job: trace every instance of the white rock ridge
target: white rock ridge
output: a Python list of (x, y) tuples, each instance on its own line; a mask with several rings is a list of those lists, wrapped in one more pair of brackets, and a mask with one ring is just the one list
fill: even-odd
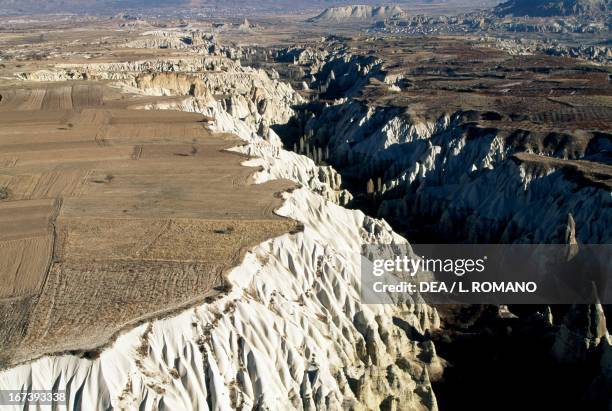
[(578, 161), (589, 160), (586, 148), (572, 150), (559, 144), (555, 152), (519, 152), (520, 141), (503, 130), (470, 126), (464, 119), (474, 113), (464, 112), (443, 115), (433, 121), (415, 119), (398, 108), (375, 109), (359, 102), (350, 100), (325, 108), (322, 114), (310, 120), (305, 133), (319, 147), (329, 153), (330, 162), (345, 175), (365, 181), (373, 180), (377, 194), (382, 197), (377, 215), (395, 221), (406, 221), (408, 215), (436, 222), (436, 231), (450, 239), (454, 236), (474, 243), (506, 242), (557, 242), (559, 229), (566, 223), (569, 213), (575, 218), (577, 239), (584, 243), (606, 243), (611, 240), (605, 228), (612, 224), (609, 190), (594, 183), (582, 182), (579, 171), (567, 171)]
[(360, 298), (360, 253), (362, 244), (406, 243), (385, 222), (369, 218), (359, 211), (348, 210), (328, 200), (337, 181), (333, 170), (316, 166), (310, 159), (284, 150), (271, 130), (264, 139), (254, 130), (261, 125), (251, 107), (253, 93), (234, 98), (245, 106), (246, 117), (211, 100), (206, 86), (200, 97), (190, 96), (170, 107), (213, 114), (216, 130), (234, 130), (248, 143), (237, 149), (256, 157), (248, 162), (263, 165), (263, 171), (256, 175), (257, 182), (282, 177), (302, 183), (303, 187), (283, 195), (285, 202), (276, 213), (302, 223), (304, 230), (268, 240), (247, 252), (242, 263), (227, 274), (231, 290), (213, 302), (200, 305), (165, 319), (150, 321), (121, 335), (95, 359), (87, 359), (69, 355), (49, 356), (0, 372), (0, 389), (19, 389), (26, 391), (45, 389), (66, 389), (68, 403), (59, 410), (127, 409), (132, 410), (181, 410), (286, 409), (309, 410), (376, 409), (380, 407), (435, 411), (437, 405), (429, 377), (440, 372), (441, 365), (431, 341), (413, 342), (394, 320), (400, 319), (422, 335), (440, 326), (436, 310), (423, 304), (396, 304), (364, 305)]
[[(188, 76), (184, 74), (168, 73), (153, 76), (149, 75), (140, 76), (135, 80), (136, 88), (131, 82), (119, 84), (125, 91), (150, 95), (185, 96), (182, 100), (171, 102), (149, 104), (141, 107), (147, 109), (174, 109), (204, 114), (214, 119), (211, 128), (216, 131), (236, 134), (248, 143), (243, 146), (237, 147), (233, 150), (259, 159), (249, 163), (263, 168), (255, 177), (257, 183), (273, 179), (289, 179), (295, 181), (330, 200), (343, 205), (350, 201), (351, 197), (349, 192), (341, 188), (341, 176), (330, 166), (320, 166), (310, 159), (282, 149), (282, 142), (271, 126), (287, 123), (294, 114), (291, 105), (302, 101), (289, 85), (269, 78), (265, 72), (260, 70), (244, 72), (240, 70), (221, 73), (203, 73), (198, 77)], [(219, 94), (226, 95), (224, 99), (212, 98)]]
[[(301, 97), (289, 85), (278, 80), (278, 73), (245, 67), (224, 55), (237, 53), (234, 49), (228, 49), (221, 55), (212, 55), (165, 58), (120, 62), (76, 64), (61, 64), (52, 69), (18, 73), (17, 78), (32, 81), (99, 80), (116, 80), (114, 84), (125, 92), (158, 96), (179, 96), (185, 99), (147, 105), (140, 108), (151, 109), (171, 109), (201, 113), (214, 119), (213, 131), (233, 133), (252, 144), (239, 149), (247, 154), (267, 157), (262, 165), (271, 178), (286, 178), (291, 179), (340, 204), (347, 204), (351, 198), (350, 192), (341, 189), (341, 176), (330, 167), (318, 166), (311, 159), (280, 151), (281, 141), (271, 127), (287, 123), (295, 113), (291, 106), (302, 102)], [(285, 164), (279, 167), (278, 160)]]
[(382, 6), (360, 5), (353, 5), (351, 6), (347, 6), (331, 7), (325, 10), (319, 15), (311, 19), (312, 22), (336, 22), (362, 20), (383, 19), (401, 16), (405, 12), (398, 6)]
[[(360, 248), (362, 243), (404, 243), (403, 239), (392, 232), (384, 222), (371, 219), (360, 212), (344, 209), (303, 188), (284, 195), (286, 200), (277, 213), (304, 223), (304, 231), (269, 240), (249, 251), (242, 263), (227, 275), (233, 290), (212, 304), (204, 304), (167, 319), (149, 322), (126, 333), (94, 360), (65, 356), (44, 357), (31, 363), (0, 373), (0, 389), (67, 389), (68, 409), (200, 409), (204, 410), (259, 409), (374, 409), (386, 400), (406, 409), (437, 409), (428, 375), (439, 366), (432, 343), (410, 341), (403, 330), (393, 324), (393, 317), (401, 318), (422, 333), (439, 325), (439, 319), (435, 310), (425, 305), (365, 305), (360, 303)], [(416, 358), (432, 358), (431, 362), (424, 363)]]

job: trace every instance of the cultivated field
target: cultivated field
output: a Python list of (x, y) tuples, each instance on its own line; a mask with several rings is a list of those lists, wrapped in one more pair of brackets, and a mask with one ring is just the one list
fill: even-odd
[(0, 324), (0, 367), (52, 352), (76, 351), (91, 355), (127, 325), (152, 316), (162, 315), (212, 296), (224, 287), (223, 272), (238, 263), (244, 249), (296, 228), (293, 222), (275, 216), (273, 210), (281, 204), (276, 193), (292, 187), (285, 180), (261, 185), (249, 184), (253, 170), (239, 165), (245, 159), (224, 149), (241, 143), (235, 136), (211, 134), (202, 115), (168, 111), (142, 111), (127, 108), (139, 102), (137, 97), (123, 95), (101, 83), (75, 82), (8, 85), (0, 88)]
[(516, 130), (518, 121), (520, 126), (547, 131), (573, 130), (578, 128), (608, 130), (612, 116), (612, 88), (609, 78), (609, 69), (581, 63), (573, 59), (536, 55), (514, 56), (495, 48), (485, 47), (486, 43), (463, 37), (450, 37), (379, 39), (368, 42), (358, 39), (347, 42), (353, 53), (366, 56), (375, 56), (383, 61), (385, 71), (389, 78), (400, 78), (400, 90), (391, 91), (375, 79), (365, 88), (361, 97), (371, 105), (401, 107), (407, 108), (407, 113), (416, 119), (423, 118), (435, 121), (442, 114), (461, 110), (468, 111), (488, 112), (490, 117), (477, 120), (496, 121), (494, 126)]

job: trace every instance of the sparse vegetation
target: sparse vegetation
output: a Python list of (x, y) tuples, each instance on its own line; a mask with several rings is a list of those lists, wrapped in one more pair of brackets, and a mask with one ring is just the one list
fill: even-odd
[[(243, 251), (267, 239), (294, 230), (295, 224), (272, 213), (283, 201), (273, 194), (291, 187), (286, 181), (256, 185), (249, 184), (254, 169), (242, 166), (243, 157), (223, 150), (238, 143), (227, 135), (217, 137), (201, 125), (202, 115), (172, 111), (131, 110), (126, 107), (138, 103), (138, 97), (125, 96), (96, 85), (70, 83), (30, 88), (13, 87), (2, 91), (3, 96), (10, 94), (10, 102), (0, 108), (0, 130), (5, 137), (27, 124), (28, 133), (20, 132), (19, 151), (12, 149), (9, 163), (17, 185), (16, 192), (31, 190), (31, 174), (38, 175), (39, 183), (26, 200), (11, 201), (12, 208), (3, 208), (8, 202), (0, 203), (0, 270), (0, 306), (2, 355), (0, 359), (6, 364), (50, 352), (64, 352), (66, 348), (102, 346), (123, 327), (151, 315), (160, 315), (160, 306), (170, 312), (195, 301), (213, 301), (231, 288), (221, 273), (239, 262)], [(59, 212), (53, 199), (62, 196), (60, 221), (55, 223), (56, 232), (68, 233), (53, 262), (50, 223)], [(89, 115), (101, 121), (95, 124), (80, 122), (79, 104), (87, 105)], [(70, 122), (49, 120), (49, 114), (63, 109)], [(96, 359), (98, 350), (76, 351), (75, 355)], [(54, 136), (53, 144), (60, 148), (44, 152), (39, 145), (49, 143), (49, 136)], [(4, 303), (2, 298), (19, 298), (21, 310)], [(0, 189), (0, 200), (9, 199), (11, 192), (3, 185)], [(14, 219), (16, 212), (23, 223), (18, 225), (4, 224)], [(13, 261), (23, 254), (28, 263), (13, 265)], [(0, 142), (0, 154), (11, 140), (3, 138)], [(58, 162), (62, 167), (48, 167), (49, 162)], [(58, 294), (62, 300), (71, 301), (68, 305), (57, 301)], [(149, 142), (144, 145), (133, 143), (145, 140)], [(176, 152), (187, 154), (178, 159)]]
[(219, 234), (232, 234), (234, 231), (234, 227), (230, 226), (227, 226), (227, 227), (219, 229), (213, 229), (214, 233)]

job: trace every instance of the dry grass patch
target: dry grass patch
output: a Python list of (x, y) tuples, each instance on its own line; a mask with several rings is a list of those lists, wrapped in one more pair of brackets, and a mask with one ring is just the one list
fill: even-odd
[(198, 114), (167, 111), (147, 111), (128, 109), (139, 104), (136, 97), (119, 98), (101, 85), (62, 83), (39, 88), (3, 90), (0, 105), (0, 184), (11, 196), (0, 204), (0, 294), (0, 366), (7, 366), (48, 353), (63, 352), (95, 352), (123, 329), (146, 319), (166, 315), (227, 290), (224, 272), (239, 263), (245, 250), (270, 238), (296, 230), (295, 223), (274, 215), (282, 200), (275, 193), (294, 187), (289, 181), (276, 181), (259, 185), (251, 184), (252, 169), (240, 165), (245, 157), (224, 150), (242, 142), (233, 136), (212, 134), (207, 128), (208, 119)]

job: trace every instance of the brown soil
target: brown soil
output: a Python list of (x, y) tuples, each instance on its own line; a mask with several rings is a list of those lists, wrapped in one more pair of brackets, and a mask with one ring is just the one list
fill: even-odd
[(267, 239), (296, 229), (294, 222), (276, 216), (272, 211), (282, 203), (275, 193), (293, 187), (287, 180), (258, 185), (250, 184), (253, 169), (241, 166), (244, 157), (224, 150), (241, 143), (235, 136), (212, 134), (206, 127), (206, 120), (202, 115), (168, 111), (140, 111), (127, 108), (139, 102), (136, 97), (122, 96), (104, 85), (81, 82), (4, 87), (0, 104), (0, 185), (9, 196), (0, 202), (0, 364), (4, 367), (48, 353), (93, 350), (109, 341), (127, 325), (199, 302), (225, 288), (223, 272), (239, 263), (245, 250)]

